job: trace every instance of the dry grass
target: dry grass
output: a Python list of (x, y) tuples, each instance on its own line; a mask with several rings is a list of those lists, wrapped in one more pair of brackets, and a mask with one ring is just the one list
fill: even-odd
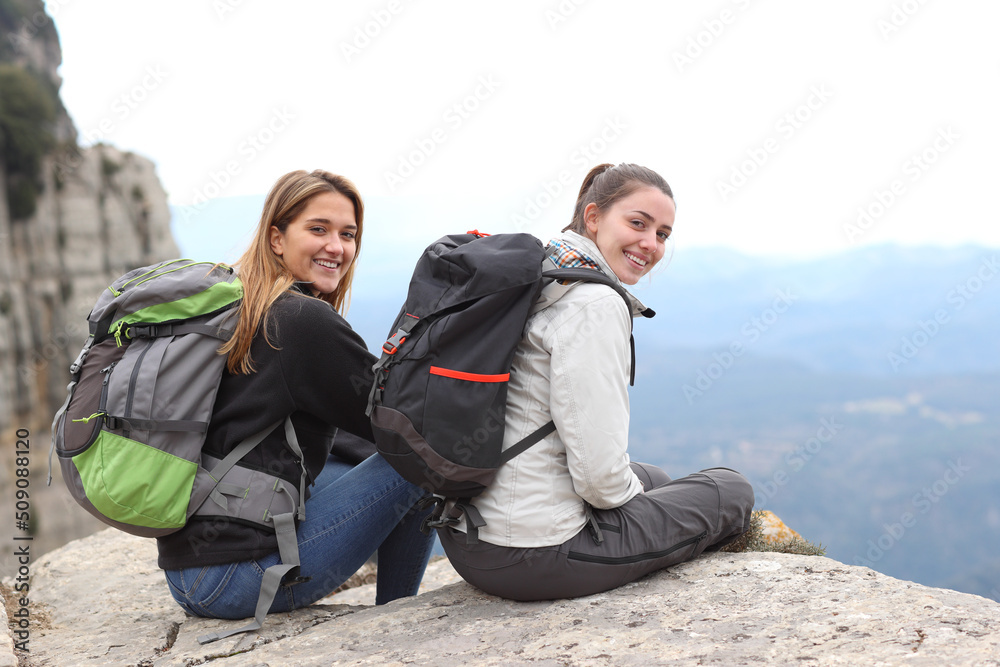
[(751, 522), (749, 530), (731, 543), (719, 550), (725, 552), (772, 552), (821, 556), (825, 555), (825, 549), (822, 545), (818, 545), (798, 537), (783, 541), (772, 541), (767, 539), (763, 531), (762, 516), (764, 512), (754, 511), (751, 517)]

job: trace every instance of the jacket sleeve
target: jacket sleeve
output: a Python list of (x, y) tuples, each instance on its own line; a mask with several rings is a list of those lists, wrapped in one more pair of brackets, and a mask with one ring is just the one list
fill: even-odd
[(594, 285), (581, 285), (575, 288), (598, 296), (579, 300), (579, 306), (570, 308), (552, 324), (548, 346), (551, 352), (550, 410), (560, 437), (565, 446), (568, 466), (576, 493), (595, 508), (606, 509), (620, 506), (641, 492), (641, 484), (629, 466), (628, 445), (629, 403), (628, 399), (630, 314), (620, 296), (608, 288)]
[[(371, 423), (365, 412), (369, 393), (373, 379), (372, 367), (376, 360), (368, 350), (363, 340), (337, 312), (328, 304), (303, 297), (295, 297), (297, 309), (288, 322), (282, 324), (280, 338), (282, 371), (296, 410), (303, 411), (352, 434), (369, 443), (373, 442)], [(358, 438), (351, 438), (349, 447), (353, 452), (349, 459), (363, 458), (364, 452), (357, 452)], [(369, 453), (375, 453), (373, 444)]]

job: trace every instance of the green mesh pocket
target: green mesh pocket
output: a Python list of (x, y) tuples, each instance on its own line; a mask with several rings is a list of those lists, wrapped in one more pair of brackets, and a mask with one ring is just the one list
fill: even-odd
[(187, 510), (197, 468), (197, 464), (136, 441), (103, 430), (91, 447), (73, 459), (88, 499), (96, 509), (109, 518), (122, 523), (151, 528), (181, 528), (186, 522)]

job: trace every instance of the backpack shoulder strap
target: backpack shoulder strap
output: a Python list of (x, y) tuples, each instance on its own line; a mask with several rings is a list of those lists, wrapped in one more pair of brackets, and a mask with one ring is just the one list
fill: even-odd
[(542, 278), (550, 278), (556, 280), (574, 280), (579, 281), (594, 282), (606, 285), (615, 290), (625, 301), (628, 308), (628, 312), (631, 314), (632, 308), (627, 292), (621, 284), (597, 269), (578, 267), (572, 268), (560, 268), (545, 270), (542, 274)]
[[(632, 330), (634, 323), (632, 317), (632, 306), (628, 293), (620, 283), (596, 269), (576, 267), (572, 268), (560, 268), (547, 270), (542, 273), (542, 277), (557, 280), (572, 280), (598, 283), (611, 287), (624, 299), (629, 314), (630, 332), (630, 353), (631, 357), (630, 368), (630, 386), (634, 386), (635, 372), (635, 345)], [(651, 318), (654, 314), (651, 309), (647, 309), (643, 314)]]
[(556, 430), (555, 422), (551, 420), (549, 422), (530, 434), (520, 441), (502, 452), (500, 458), (500, 465), (506, 463), (516, 456), (522, 453), (537, 443)]

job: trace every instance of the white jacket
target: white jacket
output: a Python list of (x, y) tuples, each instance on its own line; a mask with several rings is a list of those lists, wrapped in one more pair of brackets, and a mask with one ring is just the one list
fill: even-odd
[[(646, 309), (633, 297), (631, 314), (620, 295), (607, 286), (581, 282), (562, 284), (555, 282), (545, 287), (528, 320), (525, 334), (514, 355), (507, 401), (504, 450), (553, 419), (557, 431), (499, 468), (493, 484), (472, 502), (487, 523), (479, 532), (479, 539), (496, 545), (522, 548), (560, 545), (584, 528), (588, 519), (586, 503), (598, 508), (619, 507), (641, 492), (641, 483), (631, 471), (627, 451), (629, 419), (630, 319)], [(561, 238), (598, 262), (608, 276), (615, 276), (594, 243), (577, 233), (565, 232)]]

